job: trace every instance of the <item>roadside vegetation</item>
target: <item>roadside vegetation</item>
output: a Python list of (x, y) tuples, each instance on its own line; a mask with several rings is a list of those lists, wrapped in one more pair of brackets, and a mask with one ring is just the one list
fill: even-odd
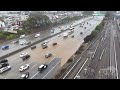
[(105, 18), (100, 24), (96, 26), (95, 30), (92, 31), (92, 33), (84, 38), (84, 42), (86, 43), (94, 39), (99, 33), (103, 28), (105, 23), (104, 20), (105, 22)]
[(14, 39), (18, 37), (22, 34), (26, 34), (27, 35), (32, 33), (39, 32), (39, 31), (48, 29), (52, 27), (67, 23), (77, 20), (81, 19), (81, 17), (80, 16), (68, 17), (62, 19), (58, 21), (56, 20), (55, 22), (51, 22), (48, 16), (44, 15), (40, 13), (33, 13), (29, 16), (28, 20), (24, 21), (22, 25), (22, 28), (24, 29), (16, 31), (19, 32), (17, 34), (13, 34), (8, 32), (0, 31), (0, 43), (5, 42), (5, 41)]
[(17, 37), (17, 35), (16, 34), (12, 34), (8, 32), (0, 31), (0, 43), (4, 42), (5, 41), (10, 40)]

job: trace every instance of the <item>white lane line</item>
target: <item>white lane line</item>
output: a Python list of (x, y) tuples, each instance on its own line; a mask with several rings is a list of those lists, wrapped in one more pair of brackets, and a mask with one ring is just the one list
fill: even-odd
[(96, 51), (98, 47), (99, 43), (98, 43), (93, 55), (92, 58), (94, 58)]
[(102, 56), (103, 56), (104, 50), (103, 50), (101, 54), (99, 59), (101, 60)]
[[(110, 48), (110, 69), (110, 73), (112, 71), (111, 68), (111, 60), (112, 58), (111, 51), (112, 53), (111, 49), (113, 48)], [(111, 36), (110, 42), (111, 42), (112, 42), (112, 32), (111, 34), (110, 32)], [(112, 44), (110, 43), (110, 47), (111, 47)]]
[(60, 61), (53, 67), (52, 68), (42, 79), (43, 79), (49, 74), (52, 69), (53, 71), (53, 68), (57, 66)]
[(30, 79), (31, 79), (36, 76), (39, 72), (39, 70), (37, 73), (33, 75)]
[(118, 72), (117, 65), (116, 54), (115, 43), (115, 38), (114, 41), (114, 47), (115, 59), (116, 68), (117, 80), (118, 78)]
[(66, 77), (71, 71), (75, 66), (81, 59), (81, 56), (79, 59), (73, 66), (67, 73), (62, 79), (66, 78)]
[(32, 68), (36, 66), (38, 64), (36, 64), (32, 67), (30, 68)]
[[(34, 78), (39, 72), (39, 71), (33, 75), (30, 79)], [(48, 64), (49, 65), (53, 60), (54, 58), (55, 60), (55, 56)]]
[(78, 76), (78, 75), (86, 63), (89, 59), (87, 58), (86, 60), (78, 72), (75, 76), (74, 78), (75, 80), (76, 76)]

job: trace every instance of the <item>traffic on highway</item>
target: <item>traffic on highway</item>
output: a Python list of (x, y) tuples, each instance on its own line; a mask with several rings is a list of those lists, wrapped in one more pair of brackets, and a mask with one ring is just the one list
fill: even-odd
[[(66, 26), (61, 26), (65, 29), (66, 27), (67, 31), (59, 33), (52, 37), (42, 41), (18, 52), (3, 59), (2, 58), (1, 66), (2, 67), (0, 70), (1, 75), (0, 76), (1, 79), (18, 79), (22, 78), (31, 79), (35, 77), (35, 75), (36, 75), (41, 72), (41, 73), (44, 72), (45, 69), (49, 68), (49, 64), (55, 57), (59, 57), (62, 58), (60, 67), (62, 67), (72, 55), (73, 55), (83, 42), (83, 39), (93, 31), (97, 24), (98, 25), (100, 23), (103, 18), (104, 17), (98, 17), (99, 19), (99, 21), (93, 18), (91, 18), (86, 21), (86, 19), (84, 19), (77, 21), (71, 26), (71, 24), (70, 24)], [(41, 32), (28, 36), (27, 36), (24, 34), (20, 36), (20, 38), (15, 40), (11, 42), (11, 47), (9, 43), (9, 46), (8, 44), (3, 46), (1, 45), (2, 47), (1, 52), (4, 53), (8, 52), (16, 47), (18, 48), (23, 46), (31, 44), (32, 42), (38, 39), (40, 39), (40, 37), (45, 37), (43, 33)], [(53, 35), (53, 33), (56, 33), (61, 31), (61, 28), (55, 28), (50, 31), (45, 33), (52, 33), (50, 34)], [(83, 24), (82, 27), (79, 25)], [(48, 34), (44, 34), (46, 35)]]
[[(25, 12), (20, 12), (21, 17), (24, 16), (23, 20), (19, 20), (20, 16), (16, 18), (17, 22), (14, 22), (15, 20), (11, 23), (13, 16), (10, 16), (11, 14), (3, 18), (6, 24), (0, 23), (0, 53), (1, 51), (0, 58), (0, 79), (120, 79), (120, 54), (119, 56), (120, 50), (120, 23), (119, 12), (111, 11), (104, 11), (106, 12), (98, 11), (93, 11), (89, 16), (87, 11), (79, 12), (66, 12), (68, 11), (60, 12), (51, 12), (50, 13), (46, 12), (39, 12), (28, 15), (32, 12), (27, 12), (29, 14), (24, 14)], [(63, 21), (68, 19), (72, 22), (64, 23), (58, 22), (64, 20)], [(7, 28), (9, 29), (14, 28), (10, 33), (9, 30), (2, 31)], [(51, 24), (48, 29), (44, 30), (43, 27), (48, 27), (49, 24)], [(32, 14), (34, 18), (30, 18)], [(38, 31), (34, 31), (34, 29), (38, 29)], [(43, 16), (39, 13), (44, 13)], [(9, 16), (10, 21), (8, 20), (8, 16)], [(17, 34), (13, 32), (17, 31)], [(9, 36), (2, 35), (4, 34)], [(16, 38), (13, 36), (17, 36)], [(47, 20), (49, 21), (44, 21)]]

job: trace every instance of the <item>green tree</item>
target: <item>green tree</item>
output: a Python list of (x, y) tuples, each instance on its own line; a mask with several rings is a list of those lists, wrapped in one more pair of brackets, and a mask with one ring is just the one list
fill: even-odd
[(27, 21), (23, 22), (23, 27), (24, 29), (28, 29), (41, 28), (50, 26), (52, 24), (50, 20), (49, 21), (49, 17), (40, 13), (36, 13), (38, 14), (34, 14), (30, 15), (30, 16)]

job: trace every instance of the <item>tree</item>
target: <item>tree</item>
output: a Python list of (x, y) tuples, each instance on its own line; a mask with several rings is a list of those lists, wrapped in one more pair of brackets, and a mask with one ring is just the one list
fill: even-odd
[(85, 44), (86, 43), (92, 40), (93, 38), (93, 36), (91, 35), (86, 36), (84, 39)]
[(51, 25), (51, 22), (48, 16), (44, 15), (40, 13), (35, 14), (37, 13), (32, 13), (28, 19), (27, 21), (23, 22), (23, 27), (24, 29), (28, 29), (41, 28), (47, 27)]

